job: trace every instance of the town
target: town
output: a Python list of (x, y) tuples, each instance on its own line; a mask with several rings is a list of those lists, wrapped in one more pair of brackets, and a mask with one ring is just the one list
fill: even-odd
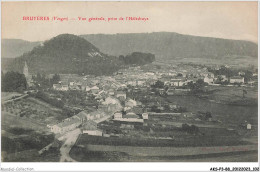
[[(132, 157), (143, 156), (160, 156), (187, 155), (199, 154), (201, 147), (214, 146), (233, 146), (246, 145), (245, 150), (251, 151), (256, 149), (257, 137), (257, 109), (257, 88), (258, 80), (257, 69), (249, 67), (242, 69), (234, 68), (229, 66), (184, 64), (173, 64), (156, 61), (142, 66), (134, 65), (129, 65), (108, 76), (104, 75), (98, 76), (81, 74), (54, 74), (46, 75), (40, 72), (36, 75), (31, 74), (26, 61), (24, 65), (23, 71), (28, 87), (25, 91), (12, 95), (8, 94), (2, 102), (2, 118), (4, 122), (2, 130), (7, 138), (5, 147), (7, 155), (5, 161), (14, 161), (18, 157), (26, 161), (32, 161), (31, 157), (44, 158), (56, 157), (55, 161), (93, 161), (86, 155), (91, 155), (94, 160), (101, 161), (98, 157), (94, 152), (100, 151), (107, 152), (105, 161), (115, 161), (129, 159), (129, 155)], [(31, 145), (36, 144), (34, 151), (21, 150), (21, 155), (7, 153), (17, 139), (26, 139), (26, 132), (32, 133), (35, 128), (40, 131), (35, 133), (37, 140), (33, 143), (29, 141)], [(183, 150), (181, 154), (173, 154), (174, 149), (163, 151), (156, 148), (152, 151), (146, 147), (171, 147), (194, 147), (195, 150), (186, 152)], [(12, 132), (20, 129), (8, 125), (8, 120), (14, 120), (30, 128), (20, 132), (24, 134), (15, 137)], [(236, 108), (236, 106), (249, 109), (251, 117)], [(114, 154), (110, 152), (124, 152), (128, 155)], [(200, 107), (195, 104), (199, 101), (206, 106)], [(225, 108), (230, 105), (234, 110), (230, 112)], [(120, 149), (114, 145), (129, 147)], [(187, 98), (191, 100), (190, 104), (187, 103)], [(217, 153), (212, 150), (206, 153)], [(135, 149), (128, 148), (134, 145)], [(144, 147), (140, 150), (136, 147)], [(33, 123), (37, 126), (32, 125), (27, 123)]]

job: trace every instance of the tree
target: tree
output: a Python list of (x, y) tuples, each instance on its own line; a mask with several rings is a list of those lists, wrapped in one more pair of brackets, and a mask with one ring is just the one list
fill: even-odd
[(189, 126), (189, 125), (185, 123), (186, 124), (182, 124), (182, 130), (186, 132), (191, 134), (195, 134), (199, 133), (199, 128), (197, 126), (193, 125)]
[(189, 129), (189, 125), (185, 123), (186, 124), (182, 124), (182, 130), (184, 131), (188, 131)]
[(177, 77), (183, 77), (183, 74), (179, 73), (178, 72)]
[(244, 88), (243, 91), (243, 98), (245, 98), (245, 94), (247, 94), (247, 92)]
[(162, 81), (158, 80), (157, 80), (155, 84), (151, 85), (152, 88), (164, 88), (164, 83)]
[(253, 77), (253, 73), (252, 72), (247, 70), (248, 71), (245, 71), (244, 79), (246, 83), (247, 82), (250, 81)]
[(56, 74), (52, 77), (51, 81), (51, 85), (56, 84), (60, 81), (60, 75)]
[(24, 74), (19, 74), (21, 73), (10, 71), (12, 72), (8, 72), (4, 75), (2, 75), (2, 91), (11, 92), (15, 91), (16, 92), (21, 92), (25, 90), (26, 90), (27, 86), (27, 82), (25, 77)]
[(158, 106), (156, 106), (155, 105), (151, 107), (151, 111), (153, 112), (160, 113), (162, 111), (156, 107)]
[(192, 90), (196, 89), (195, 88), (195, 85), (192, 81), (187, 83), (187, 87)]
[(197, 126), (193, 125), (191, 125), (189, 131), (190, 129), (190, 133), (195, 134), (197, 134), (199, 132), (199, 128)]
[(206, 112), (205, 117), (206, 120), (209, 120), (209, 118), (212, 118), (211, 112)]
[(203, 88), (208, 84), (206, 83), (201, 79), (199, 79), (195, 82), (197, 83), (189, 82), (187, 85), (187, 87), (193, 91), (195, 93), (200, 92), (204, 89)]

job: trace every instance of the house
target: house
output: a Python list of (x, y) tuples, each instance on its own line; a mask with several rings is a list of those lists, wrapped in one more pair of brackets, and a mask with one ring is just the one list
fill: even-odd
[(209, 76), (207, 76), (204, 78), (204, 82), (210, 84), (214, 82), (214, 78)]
[(55, 125), (51, 126), (51, 131), (55, 133), (56, 134), (60, 133), (60, 134), (73, 130), (77, 127), (81, 125), (82, 123), (82, 121), (80, 119), (73, 116), (74, 117), (68, 118), (66, 119), (62, 121), (62, 122)]
[(86, 85), (85, 88), (86, 93), (87, 92), (91, 91), (91, 88), (90, 87)]
[(93, 94), (97, 94), (99, 92), (99, 88), (96, 86), (94, 86), (91, 88), (90, 89)]
[(174, 79), (171, 79), (170, 81), (170, 85), (173, 86), (179, 87), (184, 85), (185, 83), (185, 79), (183, 78), (178, 78)]
[(137, 119), (140, 117), (133, 112), (130, 112), (128, 113), (127, 114), (123, 116), (123, 118), (130, 119)]
[(69, 84), (69, 86), (73, 86), (75, 82), (74, 81), (70, 81)]
[(122, 111), (121, 110), (123, 109), (121, 105), (119, 104), (120, 105), (116, 104), (109, 104), (108, 107), (108, 112)]
[(129, 106), (126, 106), (122, 109), (125, 111), (131, 112), (129, 111), (133, 108)]
[[(108, 112), (108, 108), (109, 106), (108, 105), (100, 104), (99, 106), (98, 104), (98, 109), (104, 111), (104, 112)], [(102, 101), (102, 103), (103, 103), (103, 102)]]
[(219, 75), (219, 77), (220, 77), (222, 81), (228, 81), (228, 78), (224, 75)]
[(102, 91), (98, 92), (97, 97), (101, 98), (105, 98), (106, 97), (106, 93), (103, 89)]
[(215, 77), (213, 73), (209, 72), (208, 75), (209, 77), (214, 78)]
[(239, 76), (244, 76), (245, 74), (246, 73), (241, 71), (239, 72), (238, 73)]
[(93, 121), (90, 120), (86, 122), (82, 127), (82, 133), (85, 134), (98, 136), (102, 136), (103, 132), (102, 134), (102, 131), (97, 128), (97, 123)]
[(123, 118), (112, 119), (115, 121), (117, 121), (121, 123), (130, 123), (128, 122), (133, 123), (143, 123), (144, 121), (144, 120), (139, 118), (139, 116), (132, 112), (130, 112), (123, 116)]
[(86, 111), (82, 111), (80, 112), (76, 115), (79, 119), (80, 119), (82, 123), (86, 121), (87, 119), (88, 113)]
[(115, 112), (114, 115), (114, 119), (121, 119), (122, 117), (122, 113), (120, 112)]
[(148, 119), (148, 113), (143, 113), (142, 116), (143, 119)]
[(125, 103), (125, 107), (126, 106), (133, 108), (135, 106), (137, 106), (137, 102), (136, 101), (132, 99), (128, 99)]
[(172, 110), (177, 108), (177, 105), (173, 104), (169, 104), (170, 109)]
[(98, 119), (106, 115), (104, 111), (98, 110), (96, 111), (91, 112), (88, 116), (88, 120)]
[(252, 125), (248, 123), (246, 127), (247, 127), (248, 130), (251, 130), (252, 129)]
[(238, 76), (233, 76), (235, 77), (230, 77), (230, 83), (244, 83), (244, 77)]
[(112, 89), (111, 88), (108, 92), (108, 93), (110, 96), (114, 96), (115, 94), (114, 90)]
[(165, 91), (164, 89), (158, 89), (160, 95), (163, 95)]
[(118, 98), (122, 97), (121, 98), (125, 100), (126, 98), (126, 93), (123, 91), (117, 91), (116, 97)]
[(68, 91), (69, 89), (68, 85), (66, 84), (61, 84), (61, 90), (64, 91)]
[(101, 103), (105, 105), (111, 104), (115, 104), (118, 105), (122, 106), (121, 105), (118, 99), (111, 97), (107, 97), (104, 102)]
[(56, 90), (61, 90), (61, 85), (59, 84), (53, 84), (53, 89)]

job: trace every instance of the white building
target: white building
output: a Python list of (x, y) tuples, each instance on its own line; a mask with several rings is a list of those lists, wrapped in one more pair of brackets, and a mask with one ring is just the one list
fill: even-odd
[(142, 116), (143, 119), (148, 119), (148, 113), (143, 113)]
[(64, 85), (66, 84), (62, 85), (61, 86), (61, 91), (68, 91), (69, 89), (68, 85)]
[(81, 121), (80, 119), (71, 117), (72, 118), (68, 118), (62, 121), (62, 122), (55, 125), (51, 126), (51, 131), (55, 133), (56, 134), (60, 133), (58, 134), (60, 134), (70, 131), (74, 129), (83, 123)]
[(135, 106), (137, 106), (137, 102), (135, 100), (131, 99), (130, 99), (126, 101), (125, 106), (127, 106), (133, 108)]
[(101, 136), (102, 136), (103, 132), (102, 134), (102, 131), (97, 128), (97, 123), (96, 123), (93, 121), (87, 121), (82, 127), (82, 133), (90, 135)]
[(235, 76), (230, 78), (230, 83), (244, 83), (244, 77), (239, 76)]
[(209, 84), (214, 82), (214, 78), (207, 76), (204, 78), (204, 82), (208, 83)]
[(126, 99), (126, 93), (123, 91), (118, 91), (116, 95), (117, 98), (122, 97), (125, 99)]
[(115, 112), (114, 115), (114, 119), (121, 119), (122, 117), (122, 113), (120, 112)]

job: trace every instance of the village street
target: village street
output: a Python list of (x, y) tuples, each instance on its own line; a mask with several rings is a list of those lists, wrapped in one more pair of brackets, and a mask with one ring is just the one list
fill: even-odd
[(81, 132), (79, 128), (76, 129), (65, 134), (63, 137), (65, 140), (64, 144), (61, 146), (60, 151), (61, 155), (60, 160), (60, 162), (70, 161), (68, 162), (76, 162), (75, 160), (70, 157), (69, 153), (72, 147), (75, 143), (77, 139)]
[[(75, 160), (70, 157), (69, 153), (71, 149), (75, 143), (81, 133), (81, 130), (78, 128), (65, 134), (58, 139), (61, 140), (65, 140), (64, 144), (61, 146), (60, 151), (61, 155), (60, 160), (60, 162), (70, 161), (68, 162), (76, 162)], [(108, 115), (101, 118), (94, 120), (97, 123), (99, 123), (106, 120), (110, 117), (112, 116)]]

